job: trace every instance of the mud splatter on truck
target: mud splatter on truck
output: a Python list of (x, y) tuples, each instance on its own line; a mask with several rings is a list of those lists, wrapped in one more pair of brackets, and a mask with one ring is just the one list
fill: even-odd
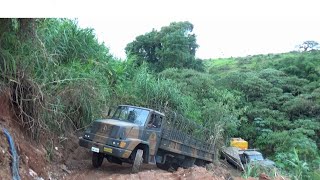
[(176, 169), (179, 167), (190, 167), (194, 165), (204, 165), (213, 161), (214, 151), (213, 144), (209, 143), (207, 138), (211, 136), (205, 128), (199, 126), (174, 112), (166, 110), (166, 114), (160, 112), (152, 109), (127, 105), (120, 105), (117, 109), (111, 119), (103, 119), (94, 121), (79, 140), (80, 146), (90, 149), (93, 152), (92, 157), (92, 163), (94, 167), (100, 167), (105, 157), (110, 162), (120, 164), (124, 162), (132, 164), (132, 172), (138, 172), (142, 163), (156, 164), (161, 169), (169, 170), (170, 169)]

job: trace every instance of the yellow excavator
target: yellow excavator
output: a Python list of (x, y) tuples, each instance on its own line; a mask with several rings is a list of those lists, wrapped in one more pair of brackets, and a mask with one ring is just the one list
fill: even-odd
[(228, 147), (223, 147), (221, 153), (222, 157), (223, 157), (231, 164), (235, 166), (239, 169), (243, 171), (244, 171), (246, 165), (250, 163), (256, 163), (262, 166), (269, 167), (275, 167), (275, 163), (269, 159), (265, 159), (262, 154), (256, 149), (248, 149), (248, 142), (241, 138), (231, 138), (230, 141), (230, 146)]

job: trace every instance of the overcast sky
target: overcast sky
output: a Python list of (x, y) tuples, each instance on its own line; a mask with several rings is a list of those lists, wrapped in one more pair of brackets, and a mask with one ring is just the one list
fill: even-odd
[[(159, 29), (163, 26), (166, 26), (175, 21), (190, 21), (194, 26), (194, 32), (197, 37), (197, 42), (200, 46), (197, 52), (196, 56), (203, 59), (210, 58), (234, 56), (241, 56), (265, 53), (287, 52), (293, 50), (296, 45), (306, 40), (314, 40), (320, 42), (320, 13), (319, 9), (320, 5), (316, 0), (244, 0), (219, 0), (217, 1), (209, 0), (142, 0), (83, 1), (83, 0), (74, 1), (50, 0), (52, 1), (32, 0), (40, 6), (45, 8), (36, 8), (27, 11), (28, 17), (62, 17), (77, 18), (81, 27), (91, 27), (95, 29), (98, 39), (104, 42), (110, 49), (111, 53), (118, 57), (125, 58), (125, 54), (124, 49), (126, 44), (134, 40), (136, 36), (150, 32), (152, 28)], [(26, 12), (26, 8), (22, 5), (30, 6), (30, 1), (22, 2), (21, 10)], [(20, 11), (16, 7), (15, 12)], [(12, 14), (12, 11), (6, 13)]]

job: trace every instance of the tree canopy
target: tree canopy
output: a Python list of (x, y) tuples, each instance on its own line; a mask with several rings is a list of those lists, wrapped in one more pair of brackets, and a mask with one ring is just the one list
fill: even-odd
[(195, 54), (199, 44), (196, 43), (196, 36), (193, 32), (193, 26), (190, 22), (186, 21), (184, 22), (173, 22), (168, 26), (162, 27), (160, 31), (153, 29), (152, 31), (140, 36), (136, 37), (136, 39), (128, 44), (125, 49), (126, 53), (129, 57), (135, 56), (137, 64), (139, 65), (145, 62), (149, 63), (152, 68), (157, 71), (161, 71), (167, 68), (190, 68), (198, 70), (203, 70), (203, 65), (201, 60), (195, 58)]
[(315, 41), (310, 40), (308, 41), (304, 41), (302, 44), (298, 45), (298, 48), (304, 50), (302, 51), (307, 51), (315, 49), (319, 44), (319, 43)]

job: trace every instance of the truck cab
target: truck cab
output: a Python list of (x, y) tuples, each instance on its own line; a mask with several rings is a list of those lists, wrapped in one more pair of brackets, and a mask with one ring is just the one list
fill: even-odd
[(265, 159), (262, 154), (258, 151), (253, 149), (253, 150), (250, 149), (242, 151), (240, 149), (240, 154), (241, 162), (244, 164), (255, 163), (265, 167), (274, 167), (275, 165), (276, 164), (272, 161), (268, 159)]
[(93, 121), (91, 125), (79, 139), (79, 145), (92, 151), (92, 165), (97, 168), (101, 166), (104, 159), (106, 158), (109, 162), (121, 164), (124, 162), (129, 163), (133, 165), (132, 170), (134, 172), (138, 172), (141, 164), (144, 163), (151, 163), (155, 162), (155, 157), (160, 142), (162, 129), (162, 125), (164, 122), (165, 118), (164, 114), (154, 110), (146, 108), (127, 105), (120, 105), (115, 111), (111, 119), (102, 119)]
[(249, 150), (245, 151), (244, 151), (240, 157), (241, 157), (241, 160), (243, 164), (245, 164), (256, 161), (263, 161), (264, 159), (264, 158), (260, 152), (252, 150), (251, 151)]

